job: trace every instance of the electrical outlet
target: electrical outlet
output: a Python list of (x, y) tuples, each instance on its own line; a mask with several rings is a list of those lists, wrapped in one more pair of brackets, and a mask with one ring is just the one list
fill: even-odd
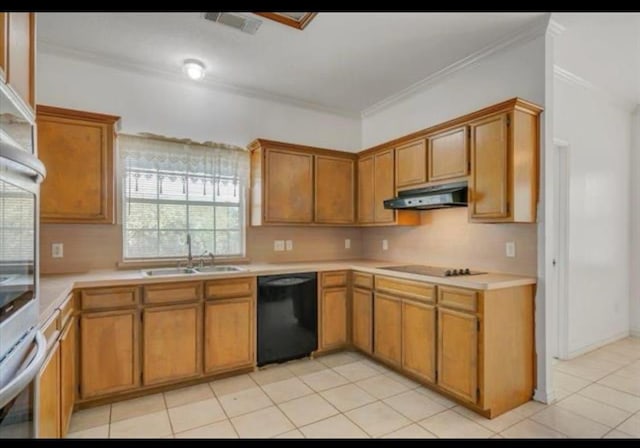
[(516, 246), (515, 242), (511, 241), (510, 242), (506, 242), (505, 247), (506, 256), (512, 258), (516, 257)]
[(287, 251), (292, 251), (293, 249), (293, 241), (291, 240), (286, 240), (285, 244), (286, 250)]
[(346, 249), (350, 249), (351, 247), (351, 240), (349, 239), (345, 239), (344, 244), (344, 248)]
[(274, 240), (274, 251), (284, 251), (285, 249), (285, 241), (283, 240)]
[(382, 239), (382, 250), (386, 251), (386, 249), (387, 251), (389, 247), (388, 243), (388, 240), (384, 239), (383, 241)]
[(51, 248), (51, 254), (52, 258), (63, 258), (63, 243), (52, 243)]

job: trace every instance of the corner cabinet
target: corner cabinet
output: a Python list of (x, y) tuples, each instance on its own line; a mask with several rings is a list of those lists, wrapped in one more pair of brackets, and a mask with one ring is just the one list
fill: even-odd
[(36, 111), (38, 155), (47, 168), (47, 176), (41, 187), (41, 204), (40, 211), (41, 221), (47, 223), (95, 223), (112, 224), (114, 220), (114, 142), (116, 126), (120, 117), (38, 105)]
[(251, 152), (251, 225), (298, 225), (302, 224), (321, 225), (353, 225), (355, 221), (355, 154), (261, 139), (257, 139), (249, 145)]
[(471, 177), (469, 185), (469, 216), (471, 222), (514, 222), (531, 223), (536, 222), (536, 209), (538, 198), (538, 174), (539, 128), (538, 117), (542, 109), (518, 99), (508, 110), (492, 114), (470, 122), (470, 139)]

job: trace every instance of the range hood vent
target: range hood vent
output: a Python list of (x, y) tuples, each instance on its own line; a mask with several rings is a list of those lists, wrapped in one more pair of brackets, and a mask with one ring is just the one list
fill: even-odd
[(252, 35), (256, 33), (262, 22), (261, 20), (240, 13), (228, 12), (206, 12), (203, 17), (207, 20), (223, 24), (239, 30), (245, 33), (252, 34)]
[(404, 209), (427, 210), (442, 208), (461, 207), (467, 206), (468, 201), (467, 196), (468, 187), (466, 181), (458, 182), (398, 192), (398, 196), (384, 201), (384, 207), (387, 209)]

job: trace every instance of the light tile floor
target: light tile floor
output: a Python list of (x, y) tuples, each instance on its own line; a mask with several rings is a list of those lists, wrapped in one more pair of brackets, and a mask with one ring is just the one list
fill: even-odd
[(490, 421), (436, 393), (402, 377), (357, 353), (345, 352), (311, 360), (298, 360), (252, 373), (76, 412), (72, 417), (69, 438), (162, 438), (166, 437), (185, 438), (366, 438), (373, 437), (396, 438), (602, 438), (640, 438), (640, 339), (627, 338), (569, 361), (554, 362), (556, 402), (551, 406), (531, 401)]

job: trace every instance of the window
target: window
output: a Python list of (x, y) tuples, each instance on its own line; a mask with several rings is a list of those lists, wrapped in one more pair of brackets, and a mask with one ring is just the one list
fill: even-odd
[(183, 257), (188, 254), (187, 233), (191, 236), (193, 257), (198, 256), (208, 251), (218, 256), (244, 256), (245, 189), (248, 181), (249, 157), (247, 152), (239, 148), (226, 145), (205, 145), (121, 135), (119, 139), (123, 180), (123, 242), (125, 259), (138, 259)]

